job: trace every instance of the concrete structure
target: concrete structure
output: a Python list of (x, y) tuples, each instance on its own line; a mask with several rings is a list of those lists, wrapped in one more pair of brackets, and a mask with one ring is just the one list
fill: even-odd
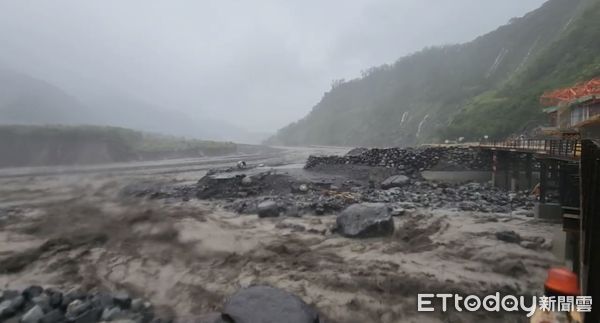
[[(539, 201), (535, 208), (536, 217), (546, 219), (555, 219), (563, 223), (562, 233), (557, 231), (554, 250), (558, 256), (564, 257), (565, 264), (579, 275), (582, 294), (595, 298), (600, 298), (600, 240), (600, 140), (572, 140), (550, 139), (548, 140), (520, 140), (482, 144), (479, 148), (493, 155), (493, 162), (491, 166), (493, 181), (498, 185), (518, 189), (520, 174), (526, 174), (527, 183), (532, 183), (533, 173), (539, 172)], [(585, 322), (600, 322), (600, 308), (592, 307), (592, 313), (585, 313)]]

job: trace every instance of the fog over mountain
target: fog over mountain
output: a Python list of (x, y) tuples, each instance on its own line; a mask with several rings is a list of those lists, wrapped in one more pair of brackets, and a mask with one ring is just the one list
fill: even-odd
[(468, 41), (541, 5), (543, 0), (517, 0), (495, 1), (463, 0), (451, 1), (439, 0), (423, 2), (418, 0), (290, 1), (265, 0), (255, 1), (132, 1), (114, 0), (92, 1), (67, 0), (35, 1), (7, 0), (0, 2), (0, 67), (39, 81), (64, 92), (64, 100), (85, 106), (91, 115), (105, 123), (177, 134), (238, 140), (251, 134), (272, 132), (307, 114), (329, 88), (332, 80), (358, 77), (361, 71), (399, 58), (427, 46)]

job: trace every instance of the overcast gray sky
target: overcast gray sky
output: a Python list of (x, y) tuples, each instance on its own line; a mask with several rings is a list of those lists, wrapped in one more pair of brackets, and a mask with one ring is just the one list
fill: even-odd
[(392, 62), (400, 57), (428, 46), (468, 41), (505, 23), (512, 17), (520, 16), (542, 4), (544, 0), (512, 0), (494, 1), (472, 0), (255, 0), (251, 1), (233, 0), (196, 1), (188, 0), (0, 0), (0, 63), (45, 79), (75, 93), (83, 88), (100, 84), (126, 92), (168, 109), (181, 110), (193, 115), (204, 115), (214, 119), (224, 119), (253, 131), (273, 131), (304, 116), (319, 100), (333, 79), (358, 77), (360, 71), (372, 66)]

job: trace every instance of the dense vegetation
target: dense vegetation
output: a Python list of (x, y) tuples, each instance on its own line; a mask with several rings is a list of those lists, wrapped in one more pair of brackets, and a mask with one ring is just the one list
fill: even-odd
[(543, 120), (543, 116), (537, 100), (543, 92), (551, 89), (572, 85), (577, 82), (587, 80), (600, 75), (600, 3), (594, 5), (584, 12), (579, 19), (570, 24), (558, 40), (552, 43), (540, 53), (538, 57), (521, 72), (515, 75), (505, 84), (497, 89), (487, 92), (472, 99), (453, 119), (445, 134), (450, 137), (466, 132), (472, 136), (481, 136), (485, 134), (490, 134), (496, 136), (506, 136), (513, 132), (527, 129), (519, 129), (529, 126), (534, 122)]
[(365, 72), (361, 78), (345, 82), (336, 82), (307, 117), (282, 129), (270, 141), (274, 143), (292, 144), (363, 145), (409, 145), (426, 142), (461, 137), (476, 139), (483, 135), (502, 137), (540, 120), (539, 95), (545, 90), (598, 75), (599, 45), (600, 30), (598, 26), (600, 5), (597, 0), (550, 0), (540, 8), (466, 44), (428, 48), (412, 55), (402, 58), (393, 64), (373, 68)]
[(146, 133), (124, 128), (97, 126), (38, 126), (9, 125), (0, 127), (0, 166), (58, 165), (98, 163), (169, 158), (205, 156), (236, 153), (237, 147), (234, 143), (206, 141), (182, 138)]

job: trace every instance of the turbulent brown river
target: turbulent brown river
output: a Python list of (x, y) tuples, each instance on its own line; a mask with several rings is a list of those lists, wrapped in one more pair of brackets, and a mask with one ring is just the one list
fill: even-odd
[[(497, 313), (420, 313), (416, 311), (417, 292), (451, 292), (482, 295), (495, 291), (520, 295), (536, 294), (542, 287), (546, 268), (556, 262), (551, 250), (553, 233), (561, 226), (510, 213), (496, 215), (441, 209), (419, 209), (395, 220), (396, 232), (392, 237), (365, 239), (349, 239), (331, 232), (336, 216), (307, 215), (300, 217), (258, 218), (255, 214), (241, 215), (223, 209), (219, 203), (206, 200), (156, 199), (125, 197), (119, 192), (132, 183), (194, 184), (212, 168), (234, 166), (240, 159), (252, 164), (276, 165), (281, 173), (305, 162), (309, 154), (344, 154), (347, 148), (312, 147), (299, 149), (286, 148), (266, 155), (249, 155), (90, 166), (0, 169), (0, 287), (20, 289), (32, 284), (68, 289), (74, 287), (86, 289), (125, 290), (150, 300), (164, 313), (169, 313), (181, 321), (220, 309), (225, 299), (240, 288), (256, 284), (268, 284), (292, 292), (317, 308), (329, 322), (491, 322), (519, 321), (515, 317), (507, 318)], [(493, 233), (503, 230), (517, 232), (524, 240), (540, 242), (534, 248), (498, 240)]]

